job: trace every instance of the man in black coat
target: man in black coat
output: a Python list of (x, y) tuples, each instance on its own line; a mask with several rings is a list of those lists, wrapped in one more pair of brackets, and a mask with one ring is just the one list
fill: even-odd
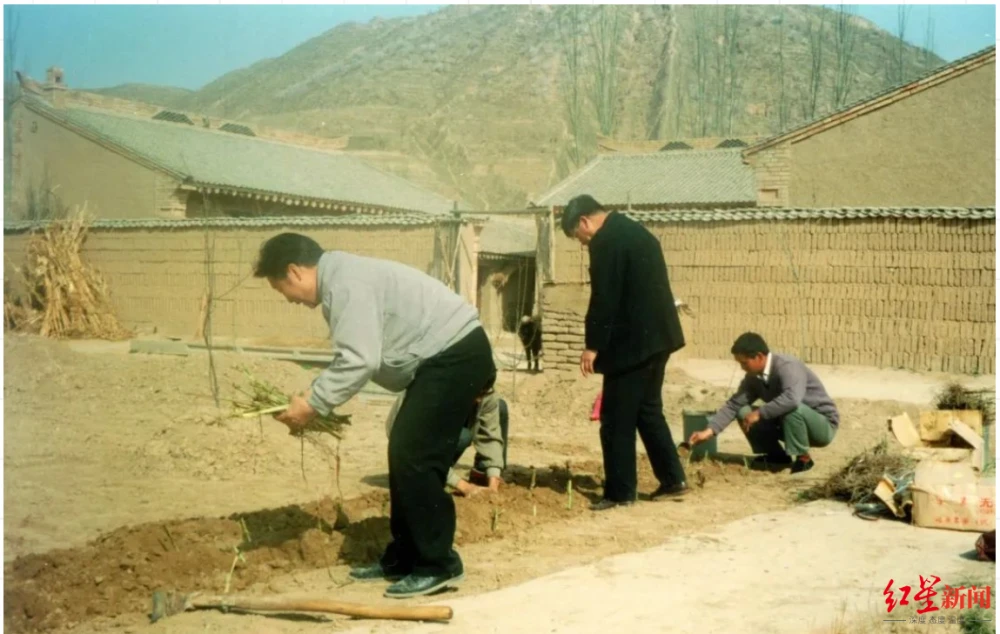
[(681, 495), (688, 491), (678, 453), (665, 419), (661, 393), (666, 364), (671, 354), (683, 348), (685, 341), (669, 283), (661, 245), (653, 235), (638, 223), (616, 212), (608, 212), (590, 195), (582, 195), (570, 200), (562, 214), (563, 233), (589, 247), (591, 294), (585, 325), (586, 350), (581, 355), (580, 367), (584, 377), (594, 373), (603, 374), (603, 396), (600, 433), (605, 471), (604, 497), (591, 508), (602, 510), (633, 503), (637, 495), (635, 437), (638, 430), (660, 485), (652, 495), (653, 499)]

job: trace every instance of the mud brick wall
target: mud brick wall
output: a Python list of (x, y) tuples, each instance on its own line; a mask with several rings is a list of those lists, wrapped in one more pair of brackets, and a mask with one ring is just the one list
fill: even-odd
[(791, 145), (786, 143), (760, 151), (747, 157), (747, 162), (754, 170), (757, 187), (757, 202), (758, 206), (783, 207), (789, 205), (789, 198)]
[[(890, 211), (860, 210), (861, 217), (828, 218), (822, 210), (805, 210), (782, 216), (777, 210), (718, 213), (723, 220), (693, 220), (691, 214), (634, 213), (662, 243), (675, 297), (686, 301), (695, 315), (682, 317), (687, 343), (685, 356), (728, 360), (732, 341), (747, 329), (761, 333), (774, 349), (798, 355), (809, 362), (963, 373), (995, 373), (995, 230), (993, 210), (963, 219), (927, 211), (908, 211), (914, 218), (877, 216), (902, 214)], [(543, 288), (545, 368), (575, 370), (583, 344), (582, 325), (589, 295), (588, 254), (579, 244), (559, 234), (556, 238), (554, 281)]]
[(578, 371), (580, 355), (585, 343), (583, 321), (589, 296), (589, 286), (581, 284), (561, 284), (548, 286), (543, 289), (542, 313), (544, 369), (572, 372)]
[[(436, 226), (430, 223), (415, 226), (395, 225), (295, 227), (297, 226), (120, 229), (92, 228), (83, 249), (84, 260), (97, 268), (108, 283), (117, 314), (125, 324), (143, 334), (155, 333), (191, 339), (198, 329), (203, 295), (208, 287), (206, 236), (212, 253), (211, 266), (215, 297), (212, 326), (215, 337), (267, 341), (271, 346), (329, 339), (329, 330), (319, 309), (313, 310), (289, 304), (269, 287), (267, 281), (253, 278), (250, 271), (262, 241), (289, 229), (311, 236), (325, 248), (399, 261), (425, 272), (433, 271)], [(16, 291), (17, 277), (11, 266), (25, 263), (28, 234), (4, 232), (5, 281)]]

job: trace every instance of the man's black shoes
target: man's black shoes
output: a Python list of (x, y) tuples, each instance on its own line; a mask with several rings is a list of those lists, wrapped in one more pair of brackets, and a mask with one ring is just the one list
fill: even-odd
[(783, 453), (779, 454), (758, 456), (753, 459), (750, 466), (756, 468), (778, 467), (782, 467), (790, 465), (794, 462), (790, 455)]
[(411, 574), (391, 585), (386, 589), (384, 596), (391, 598), (407, 598), (426, 595), (439, 591), (464, 579), (464, 570), (459, 569), (456, 573), (435, 575)]
[(630, 506), (634, 503), (631, 501), (625, 501), (621, 502), (608, 499), (604, 499), (592, 504), (590, 508), (593, 511), (603, 511), (619, 507), (625, 507)]
[(809, 470), (813, 468), (814, 462), (812, 459), (807, 457), (806, 460), (796, 460), (791, 469), (792, 474), (802, 473)]
[(685, 482), (680, 482), (682, 483), (671, 485), (666, 485), (662, 484), (651, 494), (650, 499), (653, 500), (660, 500), (680, 497), (690, 492), (690, 489)]
[(353, 580), (363, 581), (386, 580), (396, 582), (406, 577), (406, 572), (396, 569), (383, 567), (380, 563), (376, 563), (364, 566), (355, 567), (350, 570), (349, 575)]

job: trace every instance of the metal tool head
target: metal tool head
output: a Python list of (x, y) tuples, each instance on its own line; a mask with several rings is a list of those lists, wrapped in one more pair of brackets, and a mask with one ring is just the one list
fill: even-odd
[(150, 615), (151, 624), (159, 620), (185, 611), (191, 606), (190, 602), (192, 595), (170, 592), (163, 590), (156, 590), (152, 596), (152, 609)]

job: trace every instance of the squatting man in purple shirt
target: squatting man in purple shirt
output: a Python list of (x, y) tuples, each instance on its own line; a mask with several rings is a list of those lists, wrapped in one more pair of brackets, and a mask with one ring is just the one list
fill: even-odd
[[(715, 415), (705, 430), (693, 433), (689, 439), (691, 446), (704, 442), (721, 433), (734, 419), (738, 420), (754, 452), (759, 455), (754, 461), (755, 466), (774, 465), (791, 466), (792, 473), (802, 473), (815, 465), (808, 451), (812, 447), (823, 448), (831, 443), (839, 426), (838, 410), (819, 379), (801, 360), (789, 355), (772, 353), (763, 338), (756, 333), (748, 332), (738, 336), (730, 352), (746, 374), (737, 391)], [(751, 405), (758, 400), (765, 402), (758, 408)]]

